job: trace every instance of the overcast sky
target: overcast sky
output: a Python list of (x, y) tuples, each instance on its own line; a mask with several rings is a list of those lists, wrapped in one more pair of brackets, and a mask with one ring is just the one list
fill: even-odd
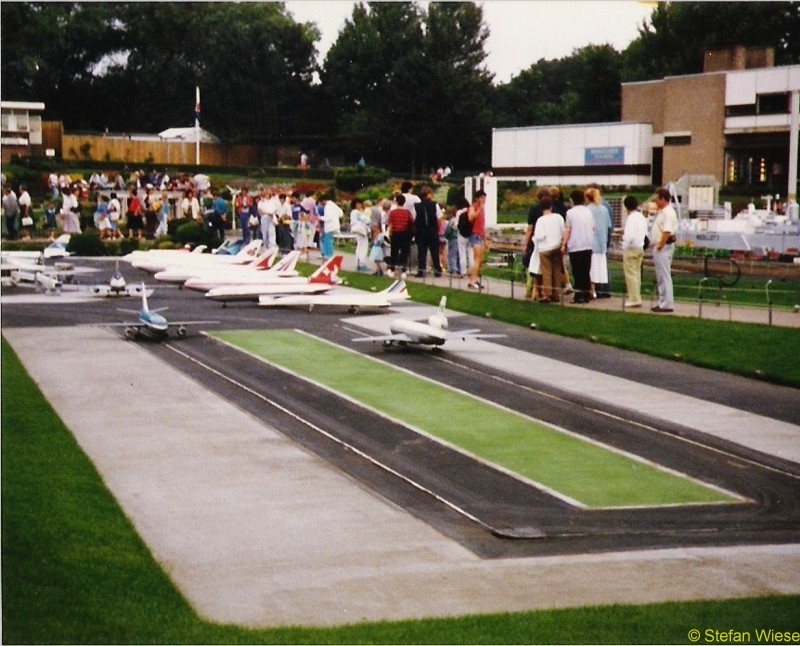
[[(568, 56), (576, 49), (591, 44), (610, 44), (619, 52), (638, 36), (638, 28), (651, 14), (655, 3), (630, 0), (483, 0), (484, 22), (489, 26), (490, 32), (486, 47), (487, 55), (486, 63), (490, 72), (494, 73), (496, 84), (508, 82), (511, 78), (541, 59), (552, 60)], [(321, 40), (317, 45), (321, 64), (329, 48), (335, 41), (346, 19), (350, 18), (355, 2), (348, 0), (289, 0), (284, 3), (297, 22), (314, 22), (321, 32)]]

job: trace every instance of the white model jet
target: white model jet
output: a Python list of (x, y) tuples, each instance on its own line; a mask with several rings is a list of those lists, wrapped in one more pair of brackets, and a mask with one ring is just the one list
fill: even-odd
[(328, 291), (339, 282), (338, 275), (343, 258), (336, 255), (321, 266), (304, 282), (296, 282), (290, 279), (284, 279), (248, 284), (228, 284), (210, 289), (205, 295), (208, 299), (225, 303), (232, 301), (258, 301), (261, 296), (293, 295), (306, 294), (318, 294)]
[(277, 249), (268, 249), (264, 253), (245, 263), (224, 264), (220, 265), (192, 264), (170, 265), (163, 270), (155, 273), (154, 278), (159, 281), (177, 284), (184, 286), (186, 282), (195, 278), (222, 276), (243, 271), (271, 269), (276, 257)]
[(390, 325), (390, 334), (384, 335), (361, 337), (352, 340), (356, 342), (381, 342), (387, 347), (396, 344), (401, 346), (414, 345), (441, 346), (449, 339), (475, 339), (504, 337), (504, 334), (484, 334), (475, 329), (447, 332), (448, 320), (445, 314), (446, 296), (442, 296), (437, 311), (429, 317), (427, 323), (405, 319), (394, 320)]
[[(156, 251), (148, 251), (139, 258), (133, 258), (130, 263), (135, 267), (153, 273), (165, 270), (169, 267), (175, 267), (187, 265), (196, 268), (203, 266), (207, 267), (249, 263), (256, 258), (262, 246), (262, 240), (255, 240), (242, 248), (236, 255), (224, 254), (188, 253), (176, 250), (174, 254)], [(128, 255), (122, 258), (127, 259)]]
[[(263, 261), (251, 265), (210, 269), (205, 269), (186, 279), (183, 286), (192, 290), (205, 292), (213, 288), (240, 285), (246, 285), (288, 281), (298, 283), (305, 283), (307, 279), (299, 275), (296, 266), (300, 256), (300, 250), (292, 250), (268, 268)], [(160, 274), (156, 274), (157, 279)]]
[(398, 280), (384, 290), (375, 293), (356, 290), (339, 291), (314, 295), (293, 295), (276, 297), (267, 295), (259, 297), (259, 305), (269, 307), (292, 306), (307, 306), (310, 312), (317, 306), (334, 306), (347, 307), (350, 313), (356, 313), (366, 308), (385, 308), (402, 301), (410, 298), (406, 288), (405, 281)]
[(141, 311), (122, 309), (118, 311), (135, 313), (139, 315), (136, 322), (102, 323), (98, 325), (105, 327), (125, 327), (125, 336), (130, 340), (134, 340), (145, 334), (151, 338), (164, 339), (168, 337), (170, 327), (177, 327), (177, 337), (184, 337), (187, 333), (187, 325), (207, 325), (218, 324), (220, 321), (203, 320), (169, 321), (159, 313), (169, 308), (149, 309), (147, 295), (143, 282), (141, 285), (142, 305)]
[(90, 292), (93, 296), (106, 297), (128, 297), (141, 295), (142, 291), (142, 286), (138, 285), (128, 285), (124, 277), (119, 269), (119, 262), (117, 261), (115, 270), (107, 284), (93, 285), (90, 288)]

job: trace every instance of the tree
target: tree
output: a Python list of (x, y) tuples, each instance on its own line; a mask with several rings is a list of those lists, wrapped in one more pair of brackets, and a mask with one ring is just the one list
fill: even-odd
[(426, 171), (429, 163), (464, 164), (487, 158), (489, 134), (488, 107), (491, 89), (491, 77), (482, 66), (485, 56), (483, 49), (488, 33), (482, 21), (482, 11), (472, 3), (431, 3), (425, 15), (415, 3), (401, 2), (358, 3), (327, 55), (321, 75), (322, 85), (346, 153), (353, 159), (364, 156), (394, 168), (410, 167), (412, 173)]
[(45, 117), (58, 118), (76, 129), (92, 127), (92, 109), (98, 103), (86, 100), (91, 97), (97, 67), (105, 57), (117, 51), (122, 25), (115, 19), (115, 5), (96, 3), (7, 2), (0, 5), (2, 32), (0, 47), (2, 63), (3, 98), (10, 100), (44, 101), (46, 108)]
[(532, 125), (550, 125), (570, 123), (594, 123), (615, 121), (619, 119), (620, 109), (620, 84), (622, 64), (622, 56), (610, 45), (590, 45), (573, 51), (571, 56), (551, 61), (541, 60), (522, 72), (507, 84), (498, 88), (496, 105), (496, 124), (508, 127)]
[(775, 47), (775, 65), (786, 65), (800, 63), (800, 4), (793, 2), (659, 2), (651, 15), (650, 21), (643, 24), (639, 30), (639, 37), (624, 50), (623, 80), (630, 81), (656, 79), (672, 75), (682, 75), (702, 72), (705, 48), (735, 45)]

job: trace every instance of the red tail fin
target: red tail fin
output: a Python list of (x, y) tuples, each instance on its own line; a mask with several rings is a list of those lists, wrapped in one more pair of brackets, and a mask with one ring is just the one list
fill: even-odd
[(337, 281), (338, 272), (341, 267), (343, 257), (339, 255), (328, 260), (310, 276), (309, 281), (311, 283), (333, 284)]

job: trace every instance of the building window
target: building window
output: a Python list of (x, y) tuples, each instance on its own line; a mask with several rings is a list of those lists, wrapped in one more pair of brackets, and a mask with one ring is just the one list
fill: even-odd
[(664, 146), (670, 146), (691, 145), (691, 135), (664, 135)]
[(726, 117), (755, 116), (756, 114), (756, 104), (746, 104), (742, 105), (730, 105), (726, 106), (725, 111)]
[(758, 109), (757, 111), (759, 115), (778, 114), (789, 114), (789, 92), (779, 93), (761, 94), (757, 96), (757, 103)]

